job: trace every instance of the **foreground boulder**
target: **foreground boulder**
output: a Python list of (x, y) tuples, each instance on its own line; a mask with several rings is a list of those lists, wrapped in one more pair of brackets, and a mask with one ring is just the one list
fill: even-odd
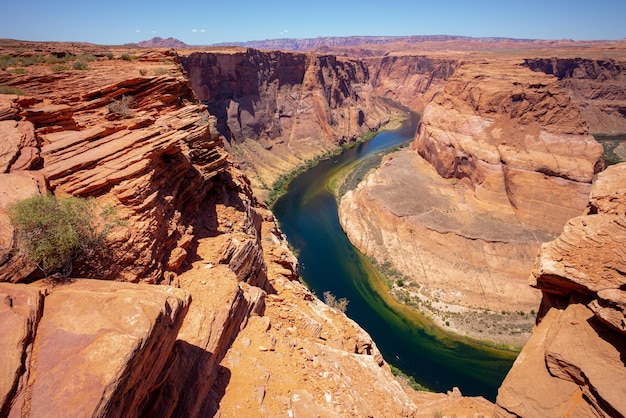
[(0, 284), (2, 326), (1, 343), (5, 360), (0, 381), (2, 416), (58, 416), (73, 417), (96, 416), (139, 416), (145, 400), (154, 387), (170, 354), (191, 299), (184, 290), (167, 287), (89, 280), (80, 280), (73, 283), (47, 288), (38, 288), (32, 285)]
[(623, 361), (626, 350), (626, 293), (626, 189), (623, 180), (626, 175), (626, 163), (610, 167), (599, 174), (591, 193), (588, 214), (571, 220), (557, 239), (543, 245), (530, 278), (531, 284), (543, 292), (537, 327), (500, 388), (497, 400), (497, 415), (503, 417), (528, 416), (595, 416), (610, 417), (626, 415), (626, 368)]

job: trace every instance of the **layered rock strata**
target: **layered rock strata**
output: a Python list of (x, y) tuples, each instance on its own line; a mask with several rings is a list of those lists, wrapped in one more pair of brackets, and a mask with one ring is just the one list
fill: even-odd
[(587, 214), (570, 220), (557, 240), (543, 244), (529, 279), (531, 284), (542, 291), (543, 296), (535, 330), (499, 390), (497, 401), (497, 416), (505, 417), (528, 416), (590, 416), (613, 417), (626, 415), (626, 368), (623, 360), (626, 350), (625, 305), (626, 267), (626, 191), (623, 181), (626, 170), (626, 164), (620, 164), (600, 173), (591, 192)]
[[(91, 69), (85, 72), (54, 72), (45, 66), (33, 68), (25, 75), (1, 74), (0, 83), (23, 87), (26, 96), (8, 96), (2, 100), (4, 124), (12, 125), (2, 132), (14, 139), (6, 153), (4, 175), (7, 179), (21, 178), (28, 172), (43, 176), (48, 189), (58, 195), (95, 196), (102, 205), (110, 204), (116, 208), (119, 217), (132, 226), (115, 238), (114, 248), (123, 261), (93, 266), (102, 278), (123, 277), (127, 280), (159, 282), (175, 273), (185, 256), (192, 234), (190, 214), (195, 213), (217, 177), (228, 170), (227, 155), (216, 132), (212, 130), (212, 120), (196, 98), (171, 53), (145, 54), (141, 61), (101, 60), (90, 63)], [(10, 264), (15, 257), (11, 246), (4, 246), (2, 262)], [(9, 279), (15, 283), (24, 279), (22, 274), (14, 274)], [(3, 270), (15, 273), (15, 268), (8, 266)]]
[(254, 189), (260, 197), (266, 198), (273, 183), (280, 175), (290, 171), (309, 160), (336, 149), (344, 143), (351, 142), (376, 129), (389, 120), (391, 108), (374, 94), (367, 66), (360, 61), (321, 55), (289, 53), (276, 51), (266, 52), (251, 49), (230, 51), (193, 53), (181, 59), (197, 95), (218, 120), (217, 129), (228, 141), (234, 154), (244, 166)]
[(624, 86), (626, 82), (626, 62), (614, 59), (572, 58), (554, 58), (543, 58), (525, 59), (525, 65), (530, 69), (553, 75), (559, 79), (560, 83), (580, 109), (581, 116), (588, 122), (591, 132), (601, 134), (624, 134), (626, 130), (626, 99), (624, 95)]
[[(394, 289), (398, 296), (435, 315), (439, 322), (471, 336), (522, 345), (533, 320), (528, 314), (535, 309), (540, 296), (527, 287), (525, 279), (541, 242), (550, 240), (561, 230), (566, 221), (584, 210), (593, 177), (602, 167), (602, 148), (591, 136), (576, 107), (554, 79), (513, 63), (464, 63), (447, 82), (444, 89), (425, 108), (419, 130), (411, 150), (391, 156), (353, 192), (348, 192), (341, 200), (340, 217), (347, 234), (356, 246), (382, 263), (389, 262), (405, 274), (412, 286)], [(516, 314), (521, 311), (526, 318), (506, 316), (507, 312)]]
[[(1, 280), (31, 284), (0, 284), (1, 347), (6, 358), (0, 376), (0, 416), (182, 416), (300, 415), (313, 411), (338, 416), (356, 415), (431, 416), (435, 410), (468, 410), (488, 414), (493, 406), (483, 399), (464, 399), (456, 392), (446, 395), (419, 394), (395, 381), (371, 338), (347, 317), (323, 305), (298, 280), (297, 263), (271, 213), (254, 198), (247, 178), (230, 163), (211, 117), (197, 101), (175, 55), (167, 51), (101, 49), (90, 46), (36, 44), (29, 47), (57, 56), (95, 54), (88, 71), (53, 70), (50, 65), (34, 66), (23, 72), (2, 72), (0, 84), (22, 88), (25, 96), (0, 96), (0, 113), (8, 138), (3, 153), (1, 201), (2, 251)], [(49, 192), (94, 197), (98, 205), (112, 205), (125, 223), (110, 236), (111, 258), (77, 265), (73, 272), (81, 278), (64, 283), (37, 279), (33, 264), (18, 252), (6, 214), (6, 205), (35, 194)], [(144, 283), (119, 283), (82, 277)], [(149, 286), (145, 283), (168, 284), (172, 287)], [(356, 382), (377, 382), (370, 386)]]
[(380, 58), (365, 59), (370, 72), (371, 82), (377, 95), (392, 99), (408, 107), (413, 110), (421, 113), (434, 96), (444, 88), (446, 80), (452, 76), (456, 67), (461, 64), (458, 60), (417, 55), (391, 55)]

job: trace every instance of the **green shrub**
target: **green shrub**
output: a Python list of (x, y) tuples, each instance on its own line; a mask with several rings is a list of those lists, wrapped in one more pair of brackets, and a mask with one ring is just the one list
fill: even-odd
[(7, 73), (20, 74), (26, 74), (27, 71), (23, 68), (15, 68), (7, 71), (9, 72)]
[(74, 197), (57, 198), (51, 195), (44, 196), (37, 195), (9, 206), (8, 211), (11, 222), (15, 229), (19, 245), (26, 254), (47, 276), (51, 273), (58, 272), (59, 276), (67, 277), (71, 274), (73, 261), (95, 256), (103, 251), (106, 237), (113, 227), (118, 224), (111, 210), (97, 210), (94, 200)]
[(63, 65), (55, 65), (51, 67), (51, 70), (54, 72), (66, 71), (70, 69), (70, 67)]
[(90, 68), (87, 64), (86, 62), (80, 61), (75, 61), (72, 65), (72, 67), (76, 70), (89, 70)]
[(138, 59), (138, 57), (133, 55), (130, 55), (125, 53), (120, 56), (120, 59), (123, 60), (129, 61)]
[(8, 94), (21, 95), (25, 95), (24, 91), (16, 87), (3, 85), (0, 85), (0, 94)]
[(323, 293), (324, 301), (327, 305), (342, 312), (346, 311), (349, 301), (345, 298), (337, 299), (333, 294), (328, 291)]

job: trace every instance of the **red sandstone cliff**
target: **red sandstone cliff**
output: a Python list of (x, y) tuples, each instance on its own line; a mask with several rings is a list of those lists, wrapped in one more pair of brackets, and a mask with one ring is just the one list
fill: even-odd
[(626, 62), (614, 59), (566, 58), (537, 58), (535, 59), (526, 59), (525, 64), (528, 68), (556, 76), (565, 90), (579, 107), (582, 117), (588, 122), (591, 132), (605, 134), (623, 134), (626, 130), (626, 99), (624, 95), (624, 85), (626, 81)]
[(552, 416), (588, 416), (613, 417), (626, 415), (626, 368), (623, 361), (626, 348), (625, 326), (626, 296), (624, 290), (626, 283), (626, 190), (623, 179), (626, 174), (626, 164), (618, 164), (599, 174), (591, 191), (587, 214), (570, 220), (559, 238), (542, 246), (529, 279), (531, 284), (542, 291), (543, 295), (536, 328), (499, 390), (497, 401), (497, 416), (506, 417)]
[(193, 53), (181, 58), (194, 90), (212, 115), (216, 115), (218, 131), (227, 139), (234, 154), (245, 167), (245, 172), (251, 179), (253, 188), (261, 197), (266, 198), (273, 183), (280, 175), (292, 170), (306, 161), (338, 148), (341, 144), (354, 141), (388, 121), (392, 109), (374, 94), (367, 66), (360, 61), (320, 55), (287, 53), (277, 51), (267, 52), (248, 49), (217, 52)]
[[(269, 210), (257, 204), (246, 177), (232, 165), (205, 107), (198, 103), (174, 53), (147, 51), (129, 51), (138, 55), (136, 60), (119, 59), (126, 49), (99, 50), (88, 71), (53, 70), (50, 65), (30, 66), (26, 72), (1, 72), (0, 84), (22, 89), (25, 95), (0, 95), (4, 171), (0, 185), (0, 224), (2, 228), (1, 281), (24, 282), (0, 284), (0, 346), (6, 361), (0, 371), (0, 416), (215, 416), (299, 415), (313, 411), (323, 416), (416, 415), (418, 408), (426, 413), (445, 408), (489, 411), (489, 402), (444, 395), (417, 394), (395, 380), (370, 337), (351, 320), (317, 300), (297, 279), (297, 263)], [(111, 235), (112, 259), (76, 265), (76, 278), (62, 284), (36, 279), (35, 267), (17, 252), (5, 211), (7, 203), (45, 191), (95, 197), (97, 204), (111, 204), (126, 223)], [(77, 45), (18, 45), (34, 54), (83, 53)], [(129, 108), (112, 111), (111, 104), (132, 96)], [(164, 286), (130, 283), (140, 281)], [(2, 53), (17, 54), (10, 48)]]
[[(426, 106), (412, 150), (392, 155), (354, 191), (347, 193), (341, 200), (340, 217), (345, 230), (356, 246), (382, 263), (391, 262), (408, 276), (413, 286), (393, 289), (399, 297), (434, 315), (442, 325), (447, 322), (454, 330), (479, 338), (491, 339), (521, 346), (527, 337), (532, 319), (528, 314), (536, 308), (540, 296), (526, 285), (526, 278), (540, 244), (559, 232), (567, 220), (584, 210), (593, 177), (602, 167), (602, 148), (589, 134), (576, 106), (554, 78), (513, 63), (499, 62), (467, 62), (458, 66), (439, 93)], [(506, 317), (501, 312), (524, 312), (527, 319)]]

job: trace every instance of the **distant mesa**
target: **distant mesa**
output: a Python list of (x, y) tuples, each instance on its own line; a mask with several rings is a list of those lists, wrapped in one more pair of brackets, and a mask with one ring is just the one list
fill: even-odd
[(188, 48), (191, 46), (179, 40), (172, 37), (165, 39), (158, 37), (153, 38), (145, 41), (141, 41), (135, 44), (140, 47), (153, 48)]

